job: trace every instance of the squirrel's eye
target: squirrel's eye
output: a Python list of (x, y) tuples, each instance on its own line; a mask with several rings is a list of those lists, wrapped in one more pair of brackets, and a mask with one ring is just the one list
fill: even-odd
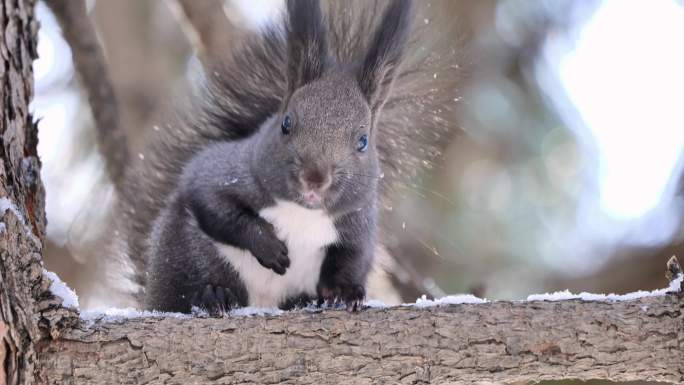
[(365, 134), (359, 138), (356, 148), (358, 152), (365, 152), (368, 148), (369, 141), (368, 140), (368, 136)]
[(286, 115), (283, 120), (281, 124), (281, 129), (283, 134), (286, 135), (290, 134), (292, 126), (292, 121), (289, 115)]

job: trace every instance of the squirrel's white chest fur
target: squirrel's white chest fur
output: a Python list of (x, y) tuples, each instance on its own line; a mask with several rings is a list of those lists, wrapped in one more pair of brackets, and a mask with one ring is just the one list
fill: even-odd
[(325, 247), (337, 241), (338, 236), (332, 219), (322, 210), (311, 210), (292, 202), (277, 200), (276, 205), (260, 210), (259, 215), (275, 226), (277, 237), (287, 244), (290, 266), (282, 277), (269, 269), (263, 267), (249, 251), (222, 244), (217, 244), (219, 251), (238, 273), (246, 287), (249, 298), (249, 306), (266, 307), (276, 307), (286, 299), (304, 293), (315, 296), (321, 267), (325, 254)]

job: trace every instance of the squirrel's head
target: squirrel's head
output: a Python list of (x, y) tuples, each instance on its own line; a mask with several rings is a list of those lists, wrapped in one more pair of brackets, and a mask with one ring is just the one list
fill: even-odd
[(375, 123), (389, 92), (401, 61), (410, 26), (410, 0), (394, 0), (388, 5), (363, 57), (357, 63), (338, 63), (331, 59), (327, 47), (326, 31), (318, 0), (287, 0), (287, 63), (288, 89), (278, 115), (264, 126), (266, 132), (257, 169), (264, 171), (270, 177), (265, 185), (275, 197), (294, 200), (311, 208), (323, 207), (330, 211), (344, 211), (360, 207), (375, 196), (380, 173), (376, 144)]

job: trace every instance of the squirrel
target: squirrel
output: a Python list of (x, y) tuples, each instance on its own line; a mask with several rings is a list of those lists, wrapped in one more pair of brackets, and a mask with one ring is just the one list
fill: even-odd
[(317, 300), (319, 304), (340, 302), (355, 310), (365, 298), (368, 274), (374, 264), (374, 249), (380, 241), (381, 212), (394, 184), (404, 182), (439, 155), (440, 143), (455, 127), (446, 117), (455, 104), (453, 49), (434, 54), (421, 38), (435, 30), (420, 34), (413, 21), (415, 4), (410, 0), (391, 0), (383, 6), (375, 2), (329, 2), (326, 15), (319, 0), (287, 0), (284, 22), (251, 35), (235, 52), (209, 72), (201, 92), (177, 123), (159, 131), (146, 150), (146, 160), (129, 174), (117, 211), (123, 214), (116, 224), (115, 238), (128, 262), (132, 262), (133, 280), (141, 289), (138, 296), (144, 308), (162, 311), (189, 312), (195, 306), (213, 313), (246, 306), (290, 308)]

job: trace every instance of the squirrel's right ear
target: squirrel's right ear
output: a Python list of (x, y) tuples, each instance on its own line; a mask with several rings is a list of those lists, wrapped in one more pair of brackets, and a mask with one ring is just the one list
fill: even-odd
[(323, 71), (327, 54), (327, 45), (319, 0), (286, 0), (288, 18), (287, 23), (288, 75), (288, 86), (290, 94), (298, 88), (320, 77)]
[(376, 30), (357, 76), (358, 81), (362, 91), (366, 97), (374, 114), (381, 108), (387, 97), (403, 56), (404, 50), (410, 32), (412, 0), (392, 0), (385, 10), (381, 21)]

